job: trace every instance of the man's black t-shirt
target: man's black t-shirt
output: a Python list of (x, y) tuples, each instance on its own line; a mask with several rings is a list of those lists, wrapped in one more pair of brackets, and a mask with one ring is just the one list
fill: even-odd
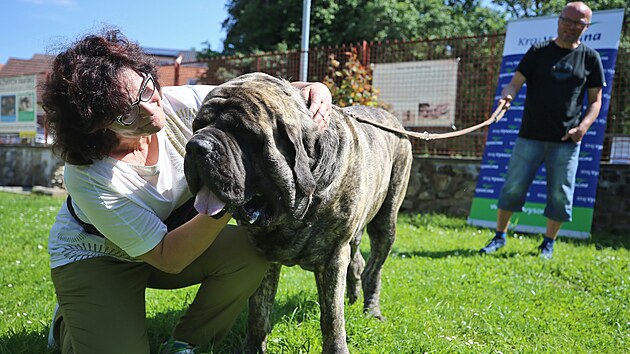
[(533, 45), (524, 56), (516, 69), (526, 77), (527, 91), (522, 122), (519, 133), (520, 137), (536, 140), (559, 142), (569, 129), (577, 126), (582, 118), (582, 106), (586, 89), (605, 86), (605, 81), (602, 64), (598, 53), (594, 50), (581, 43), (574, 49), (566, 49), (558, 46), (552, 40)]

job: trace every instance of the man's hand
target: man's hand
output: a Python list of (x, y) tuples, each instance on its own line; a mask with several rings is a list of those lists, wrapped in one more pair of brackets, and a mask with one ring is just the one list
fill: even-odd
[(302, 96), (306, 99), (309, 106), (309, 110), (314, 121), (323, 129), (327, 128), (330, 117), (332, 102), (332, 96), (330, 91), (326, 85), (318, 82), (313, 83), (303, 82), (293, 82), (292, 85), (300, 89)]
[(511, 102), (513, 98), (510, 94), (507, 94), (499, 100), (497, 106), (501, 106), (501, 104), (505, 103), (504, 108), (505, 109), (507, 110), (510, 106)]
[(564, 141), (568, 140), (570, 138), (576, 143), (580, 142), (583, 138), (586, 133), (586, 129), (583, 129), (579, 126), (576, 127), (571, 129), (563, 136), (561, 140)]
[(588, 88), (587, 95), (588, 93), (588, 103), (584, 117), (578, 126), (569, 130), (561, 140), (566, 141), (569, 137), (576, 143), (581, 141), (592, 124), (596, 119), (600, 111), (602, 99), (602, 87), (595, 87), (591, 88)]

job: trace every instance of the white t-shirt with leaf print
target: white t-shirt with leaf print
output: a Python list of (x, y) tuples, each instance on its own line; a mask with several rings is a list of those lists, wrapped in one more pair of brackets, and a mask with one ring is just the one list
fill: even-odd
[(167, 233), (167, 228), (163, 221), (178, 207), (192, 197), (186, 183), (183, 167), (183, 147), (192, 134), (192, 122), (205, 97), (215, 86), (204, 85), (162, 87), (162, 102), (168, 126), (157, 133), (159, 148), (158, 162), (152, 166), (130, 164), (108, 157), (88, 165), (65, 164), (64, 177), (66, 187), (72, 198), (73, 207), (80, 220), (93, 225), (106, 237), (86, 233), (70, 213), (65, 202), (61, 208), (51, 229), (48, 245), (51, 269), (79, 260), (102, 256), (109, 256), (128, 261), (139, 261), (137, 257), (149, 251), (156, 246)]

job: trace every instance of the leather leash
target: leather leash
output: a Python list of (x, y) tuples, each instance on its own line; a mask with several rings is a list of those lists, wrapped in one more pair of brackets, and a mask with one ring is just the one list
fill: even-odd
[(428, 140), (451, 138), (466, 134), (499, 121), (507, 110), (505, 106), (505, 100), (496, 109), (488, 119), (476, 125), (463, 129), (446, 133), (430, 133), (425, 131), (421, 133), (404, 130), (384, 125), (380, 123), (353, 115), (358, 121), (369, 124), (388, 131), (403, 134), (412, 137)]

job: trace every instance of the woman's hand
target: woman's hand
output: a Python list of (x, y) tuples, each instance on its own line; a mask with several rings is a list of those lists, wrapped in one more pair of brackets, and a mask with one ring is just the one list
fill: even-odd
[(309, 110), (314, 121), (323, 129), (327, 128), (330, 117), (332, 102), (332, 96), (330, 91), (327, 86), (319, 82), (309, 83), (311, 82), (293, 82), (292, 85), (300, 89), (302, 96), (306, 99), (309, 106)]

